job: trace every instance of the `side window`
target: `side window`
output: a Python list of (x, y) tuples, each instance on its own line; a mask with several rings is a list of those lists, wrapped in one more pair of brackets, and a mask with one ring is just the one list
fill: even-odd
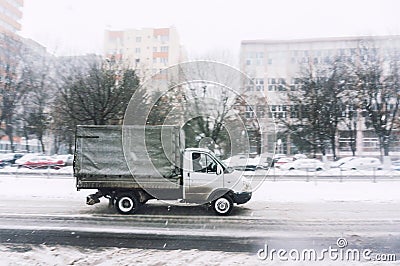
[(192, 153), (192, 157), (193, 171), (196, 172), (206, 172), (206, 165), (207, 167), (206, 160), (206, 155), (201, 153)]
[(216, 173), (217, 171), (217, 163), (209, 156), (205, 154), (201, 153), (192, 153), (192, 157), (193, 171), (195, 172), (212, 173)]
[(207, 173), (216, 173), (217, 171), (217, 165), (215, 161), (209, 156), (207, 156)]

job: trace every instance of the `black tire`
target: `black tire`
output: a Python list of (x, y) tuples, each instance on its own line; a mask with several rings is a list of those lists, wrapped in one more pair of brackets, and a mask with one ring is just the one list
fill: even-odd
[(117, 210), (120, 214), (131, 214), (138, 210), (140, 206), (139, 200), (137, 198), (133, 193), (122, 193), (118, 195), (116, 199), (115, 206)]
[(230, 196), (226, 195), (223, 196), (213, 201), (212, 204), (213, 209), (217, 215), (226, 216), (228, 215), (232, 212), (233, 206), (233, 201)]
[(316, 171), (322, 171), (324, 169), (320, 168), (317, 168)]
[(290, 170), (288, 171), (296, 170), (292, 167), (288, 169)]

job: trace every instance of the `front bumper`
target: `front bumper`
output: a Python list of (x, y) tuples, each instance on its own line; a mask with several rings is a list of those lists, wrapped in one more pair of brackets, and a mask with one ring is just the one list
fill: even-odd
[(239, 193), (234, 193), (232, 199), (236, 204), (243, 204), (247, 202), (251, 199), (252, 193), (253, 192), (237, 192)]

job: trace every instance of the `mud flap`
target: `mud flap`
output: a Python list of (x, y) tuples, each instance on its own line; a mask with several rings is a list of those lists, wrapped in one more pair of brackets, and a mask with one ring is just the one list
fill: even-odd
[(100, 203), (100, 198), (104, 195), (99, 191), (94, 194), (91, 194), (86, 197), (86, 204), (89, 205), (93, 205), (97, 203)]

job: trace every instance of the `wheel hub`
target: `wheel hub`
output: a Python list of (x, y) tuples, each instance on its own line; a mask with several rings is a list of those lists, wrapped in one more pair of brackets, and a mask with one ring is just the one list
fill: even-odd
[(226, 199), (222, 198), (220, 199), (218, 199), (216, 203), (216, 207), (218, 211), (222, 213), (226, 212), (229, 208), (229, 203)]

